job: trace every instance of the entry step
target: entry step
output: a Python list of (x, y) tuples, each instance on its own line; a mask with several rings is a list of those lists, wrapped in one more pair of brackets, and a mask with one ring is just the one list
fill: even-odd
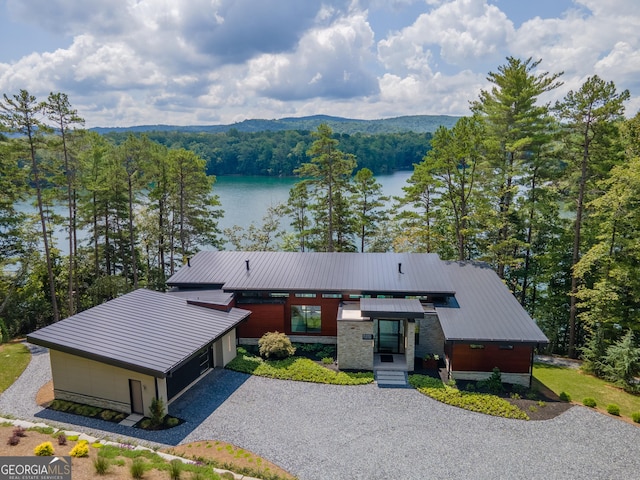
[(379, 388), (408, 388), (407, 376), (407, 372), (401, 371), (379, 370), (375, 370), (375, 379), (377, 384)]

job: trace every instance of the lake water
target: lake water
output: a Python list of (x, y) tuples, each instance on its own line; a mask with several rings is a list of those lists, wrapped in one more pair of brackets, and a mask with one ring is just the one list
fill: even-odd
[[(219, 219), (219, 227), (221, 231), (236, 225), (246, 229), (253, 223), (261, 225), (268, 208), (287, 201), (290, 189), (301, 179), (294, 177), (279, 178), (269, 177), (223, 176), (217, 178), (212, 191), (219, 197), (224, 214), (223, 218)], [(411, 175), (412, 171), (401, 171), (393, 174), (376, 176), (376, 180), (382, 185), (383, 195), (391, 197), (401, 195), (407, 180)], [(64, 255), (68, 253), (67, 229), (61, 228), (54, 233), (54, 239), (57, 247)], [(37, 214), (37, 208), (30, 202), (22, 202), (18, 208), (26, 213)], [(61, 205), (54, 208), (55, 212), (64, 217), (67, 213), (65, 205)], [(280, 227), (286, 230), (290, 229), (289, 220), (283, 219)], [(80, 234), (79, 239), (84, 241), (84, 236)]]
[[(246, 229), (252, 222), (261, 226), (263, 216), (266, 214), (268, 207), (287, 202), (290, 190), (300, 179), (296, 177), (277, 178), (267, 177), (226, 176), (217, 178), (213, 191), (219, 196), (224, 212), (224, 218), (220, 219), (219, 224), (221, 230), (237, 225)], [(388, 175), (376, 176), (376, 180), (382, 185), (383, 195), (388, 196), (398, 196), (402, 194), (402, 188), (412, 173), (411, 171), (403, 171)], [(288, 227), (286, 220), (280, 225), (284, 228)]]

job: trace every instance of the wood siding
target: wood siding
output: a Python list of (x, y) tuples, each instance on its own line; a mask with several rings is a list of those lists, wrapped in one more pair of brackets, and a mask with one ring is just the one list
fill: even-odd
[(513, 349), (501, 349), (499, 344), (484, 344), (484, 348), (471, 348), (470, 344), (455, 344), (447, 346), (446, 350), (451, 364), (451, 370), (464, 371), (491, 372), (495, 366), (503, 372), (514, 373), (529, 373), (531, 365), (532, 346), (513, 344)]

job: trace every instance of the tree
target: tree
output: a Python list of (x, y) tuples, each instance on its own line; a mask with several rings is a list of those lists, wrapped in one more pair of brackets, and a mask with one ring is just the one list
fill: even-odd
[[(615, 157), (610, 150), (610, 141), (616, 134), (615, 122), (621, 119), (624, 112), (624, 103), (629, 97), (628, 90), (618, 93), (613, 82), (605, 82), (596, 75), (587, 79), (578, 91), (570, 91), (561, 102), (556, 103), (555, 109), (564, 128), (567, 156), (570, 163), (567, 173), (571, 177), (570, 184), (577, 185), (575, 196), (576, 219), (575, 217), (572, 262), (572, 271), (579, 262), (582, 250), (582, 230), (585, 214), (585, 205), (587, 201), (588, 186), (608, 171), (611, 166), (611, 160)], [(579, 276), (573, 271), (572, 277), (569, 319), (569, 356), (575, 357), (577, 350), (577, 297), (580, 281)]]
[(531, 149), (535, 137), (544, 123), (540, 120), (547, 115), (548, 105), (537, 105), (538, 98), (544, 93), (554, 89), (562, 84), (557, 79), (562, 74), (534, 73), (542, 60), (534, 61), (530, 58), (524, 61), (509, 56), (505, 65), (499, 67), (497, 73), (489, 72), (488, 80), (494, 85), (490, 90), (482, 90), (479, 99), (471, 104), (472, 111), (484, 119), (486, 124), (487, 146), (487, 158), (491, 169), (487, 179), (490, 183), (486, 193), (495, 198), (496, 218), (494, 244), (491, 249), (498, 275), (503, 279), (507, 268), (517, 265), (518, 261), (515, 254), (522, 246), (513, 235), (513, 225), (516, 220), (517, 214), (514, 209), (514, 200), (518, 194), (517, 180), (523, 176), (526, 170), (526, 155)]
[(343, 152), (337, 148), (338, 141), (332, 137), (332, 129), (325, 124), (321, 124), (313, 135), (315, 140), (307, 153), (311, 158), (311, 162), (303, 164), (295, 173), (302, 177), (309, 177), (308, 184), (315, 199), (313, 206), (315, 217), (318, 241), (315, 249), (331, 252), (336, 251), (336, 233), (341, 231), (344, 238), (345, 227), (349, 219), (337, 214), (338, 204), (346, 198), (348, 190), (348, 183), (353, 170), (357, 164), (354, 156)]
[(49, 234), (47, 226), (43, 200), (43, 188), (37, 151), (41, 144), (43, 135), (47, 128), (45, 124), (37, 118), (42, 113), (43, 105), (37, 102), (36, 97), (31, 95), (25, 90), (21, 90), (19, 94), (8, 97), (5, 93), (0, 104), (0, 122), (10, 131), (19, 134), (22, 138), (18, 139), (15, 144), (19, 151), (20, 156), (27, 156), (31, 163), (31, 181), (35, 187), (45, 256), (53, 321), (58, 321), (60, 317), (56, 293), (55, 278), (53, 268), (53, 262), (49, 242)]
[(68, 145), (70, 130), (74, 124), (83, 124), (84, 120), (78, 116), (77, 111), (72, 108), (67, 95), (63, 93), (52, 93), (43, 105), (47, 118), (52, 122), (60, 137), (64, 164), (64, 173), (66, 181), (67, 196), (69, 242), (68, 269), (68, 290), (67, 294), (69, 315), (73, 315), (76, 311), (74, 301), (75, 280), (74, 265), (77, 253), (77, 223), (76, 219), (77, 201), (77, 162), (71, 157)]
[(295, 236), (297, 241), (296, 249), (302, 252), (306, 251), (308, 244), (309, 229), (311, 225), (311, 221), (308, 217), (308, 213), (310, 206), (310, 195), (309, 191), (310, 187), (308, 181), (304, 180), (295, 184), (290, 190), (285, 212), (288, 215), (292, 218), (291, 226), (293, 227)]
[(635, 387), (637, 391), (637, 385), (633, 385), (636, 376), (640, 375), (640, 349), (635, 344), (633, 331), (629, 329), (622, 339), (613, 345), (609, 346), (604, 357), (604, 371), (605, 377), (626, 389)]
[(382, 186), (375, 179), (372, 171), (367, 168), (362, 168), (355, 175), (353, 181), (353, 187), (350, 202), (355, 211), (355, 226), (360, 242), (360, 251), (364, 252), (372, 237), (378, 229), (380, 222), (387, 220), (387, 213), (384, 208), (389, 198), (382, 195)]

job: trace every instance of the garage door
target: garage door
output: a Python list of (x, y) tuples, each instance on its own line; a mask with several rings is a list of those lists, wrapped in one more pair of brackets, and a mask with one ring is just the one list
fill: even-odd
[(207, 346), (192, 357), (183, 365), (179, 368), (169, 377), (167, 377), (167, 395), (170, 400), (204, 373), (211, 368), (211, 347)]

